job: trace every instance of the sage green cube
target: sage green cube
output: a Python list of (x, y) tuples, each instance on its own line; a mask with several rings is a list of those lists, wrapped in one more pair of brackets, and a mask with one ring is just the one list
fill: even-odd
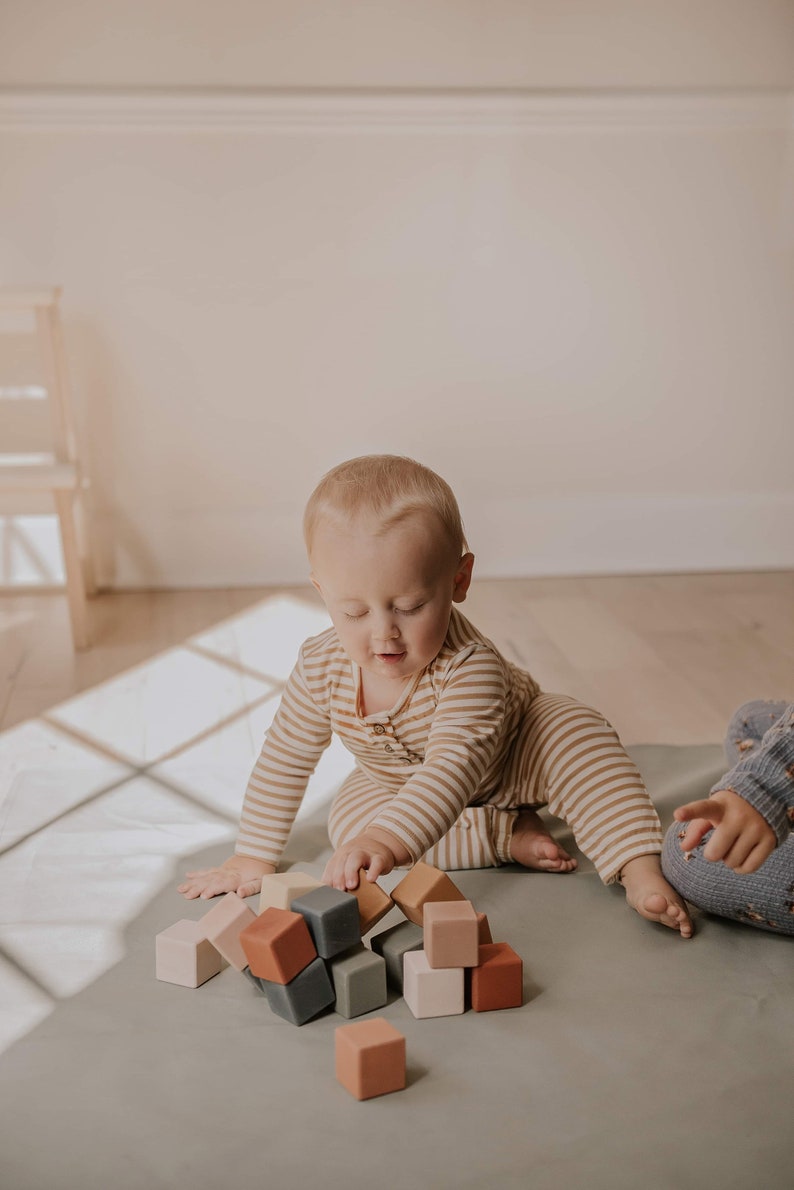
[(346, 1018), (356, 1017), (384, 1006), (387, 1001), (386, 963), (382, 957), (372, 953), (362, 943), (327, 962), (335, 992), (337, 1013)]

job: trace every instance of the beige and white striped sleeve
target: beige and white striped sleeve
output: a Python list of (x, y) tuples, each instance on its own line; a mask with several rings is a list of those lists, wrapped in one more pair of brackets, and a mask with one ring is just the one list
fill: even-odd
[(249, 780), (244, 800), (235, 854), (250, 856), (276, 865), (285, 846), (309, 779), (331, 739), (330, 717), (312, 696), (305, 678), (303, 651), (285, 687), (281, 701)]
[(413, 860), (417, 860), (446, 834), (475, 795), (489, 765), (503, 744), (507, 691), (507, 677), (504, 666), (491, 650), (472, 647), (452, 660), (447, 671), (430, 727), (424, 762), (370, 825), (390, 832), (402, 842)]

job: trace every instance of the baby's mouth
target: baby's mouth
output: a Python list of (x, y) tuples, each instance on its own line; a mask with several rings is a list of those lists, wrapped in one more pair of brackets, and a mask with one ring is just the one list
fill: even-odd
[(405, 651), (393, 653), (378, 653), (377, 656), (383, 661), (388, 664), (394, 664), (401, 660), (405, 655)]

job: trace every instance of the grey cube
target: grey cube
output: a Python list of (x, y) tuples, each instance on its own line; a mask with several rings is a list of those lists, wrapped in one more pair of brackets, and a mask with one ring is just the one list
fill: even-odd
[(334, 990), (324, 962), (321, 958), (317, 957), (289, 983), (284, 985), (264, 980), (259, 980), (266, 995), (270, 1007), (273, 1012), (296, 1025), (302, 1025), (325, 1009), (334, 1004)]
[(423, 928), (409, 921), (404, 921), (371, 938), (370, 943), (373, 952), (383, 957), (386, 967), (388, 983), (402, 995), (403, 989), (403, 958), (406, 952), (422, 949), (424, 942)]
[(358, 901), (352, 894), (323, 885), (292, 900), (291, 910), (302, 914), (306, 921), (318, 954), (322, 959), (330, 959), (361, 941)]

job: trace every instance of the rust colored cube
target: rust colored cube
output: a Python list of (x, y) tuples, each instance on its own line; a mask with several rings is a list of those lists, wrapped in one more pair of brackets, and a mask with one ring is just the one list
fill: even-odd
[(446, 873), (422, 862), (418, 862), (414, 866), (392, 891), (392, 898), (408, 919), (418, 925), (423, 926), (423, 909), (426, 902), (462, 901), (466, 899)]
[(301, 914), (287, 910), (270, 907), (258, 916), (241, 932), (240, 942), (246, 956), (252, 974), (258, 978), (282, 985), (289, 983), (318, 956), (306, 923)]
[(471, 1004), (474, 1011), (479, 1012), (518, 1007), (523, 1004), (523, 965), (521, 957), (506, 943), (491, 943), (479, 947), (479, 965), (471, 971)]
[(478, 923), (476, 913), (470, 901), (428, 902), (424, 905), (424, 947), (429, 965), (432, 969), (477, 967), (479, 958)]
[(406, 1083), (406, 1038), (384, 1018), (375, 1018), (339, 1027), (335, 1031), (336, 1078), (359, 1101), (404, 1089)]
[(358, 902), (360, 927), (362, 937), (372, 929), (394, 906), (392, 898), (375, 882), (371, 882), (367, 879), (366, 872), (363, 868), (359, 873), (359, 883), (358, 888), (352, 891)]

